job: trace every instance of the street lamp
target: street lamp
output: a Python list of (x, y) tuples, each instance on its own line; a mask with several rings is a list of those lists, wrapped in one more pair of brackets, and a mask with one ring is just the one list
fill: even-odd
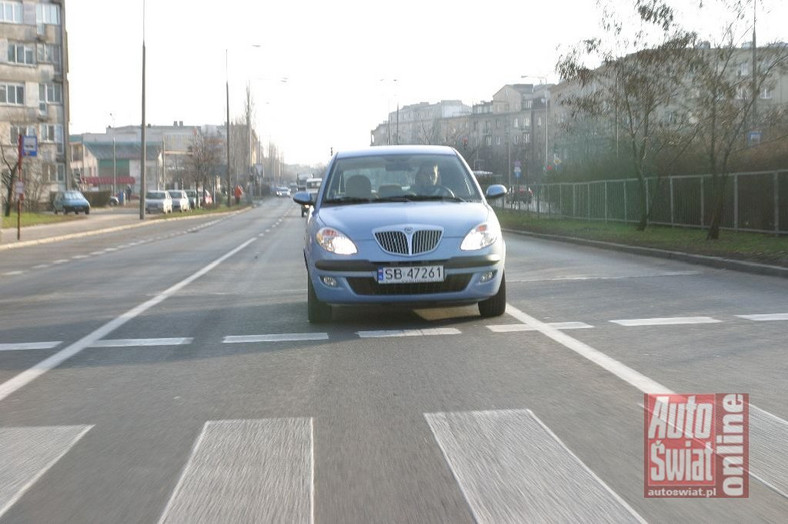
[(534, 78), (540, 80), (542, 83), (543, 89), (545, 92), (544, 100), (545, 102), (545, 145), (544, 168), (546, 172), (548, 162), (548, 146), (549, 136), (548, 132), (549, 128), (549, 93), (547, 90), (547, 78), (543, 76), (529, 75), (522, 75), (521, 78)]

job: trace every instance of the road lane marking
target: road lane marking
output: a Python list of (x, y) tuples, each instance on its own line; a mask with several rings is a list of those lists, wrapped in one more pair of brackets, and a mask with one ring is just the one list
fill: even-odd
[(676, 317), (654, 318), (631, 319), (611, 320), (610, 322), (626, 327), (647, 326), (682, 325), (720, 323), (721, 321), (710, 317), (702, 316), (696, 316), (694, 317)]
[(778, 313), (776, 314), (766, 314), (744, 315), (737, 315), (737, 317), (744, 319), (758, 322), (763, 321), (779, 321), (788, 320), (788, 313)]
[[(597, 365), (644, 393), (653, 394), (675, 394), (674, 391), (590, 346), (548, 325), (508, 304), (506, 312), (523, 323), (533, 327), (544, 335)], [(770, 460), (764, 460), (760, 464), (763, 470), (750, 468), (749, 474), (783, 497), (788, 497), (779, 484), (774, 483), (774, 479), (787, 478), (785, 474), (788, 470), (788, 458), (784, 451), (784, 443), (788, 441), (788, 423), (770, 413), (750, 404), (752, 414), (756, 409), (763, 414), (783, 422), (783, 426), (778, 426), (778, 441), (771, 443), (775, 432), (765, 427), (763, 421), (768, 417), (751, 418), (750, 430), (751, 446), (762, 446)], [(757, 440), (759, 444), (753, 444)]]
[(439, 446), (470, 507), (476, 522), (646, 522), (632, 508), (586, 465), (545, 425), (529, 410), (503, 410), (495, 411), (440, 413), (425, 414), (426, 419)]
[(208, 421), (197, 439), (189, 459), (158, 523), (174, 522), (314, 522), (314, 461), (313, 422), (311, 418), (283, 418), (277, 419)]
[[(491, 325), (485, 326), (491, 331), (497, 333), (503, 333), (527, 331), (535, 331), (537, 328), (522, 324), (509, 324), (505, 325)], [(581, 322), (558, 322), (556, 323), (547, 323), (547, 325), (559, 330), (582, 329), (589, 329), (594, 327), (594, 326)]]
[(55, 426), (51, 427), (16, 427), (0, 428), (0, 517), (23, 496), (25, 492), (71, 449), (93, 426)]
[(238, 336), (225, 336), (222, 342), (227, 344), (242, 343), (273, 342), (298, 341), (317, 341), (328, 340), (328, 333), (291, 333), (287, 334), (269, 334)]
[(49, 341), (45, 342), (21, 343), (6, 343), (0, 344), (0, 351), (19, 351), (41, 349), (51, 349), (62, 343), (62, 341)]
[(187, 345), (192, 343), (193, 338), (187, 337), (182, 337), (178, 338), (156, 338), (134, 339), (105, 339), (96, 341), (89, 346), (92, 348), (134, 347), (159, 346), (166, 346)]
[(27, 271), (21, 270), (17, 270), (13, 271), (10, 271), (3, 273), (3, 276), (15, 276), (24, 274)]
[(788, 422), (751, 404), (750, 408), (750, 449), (749, 462), (751, 474), (774, 491), (788, 499), (788, 455), (786, 451), (786, 442), (788, 442)]
[(430, 328), (426, 329), (391, 330), (381, 330), (359, 331), (356, 334), (361, 338), (379, 338), (402, 337), (434, 336), (445, 335), (454, 335), (461, 334), (460, 330), (453, 328)]
[(543, 278), (537, 277), (529, 277), (517, 279), (507, 280), (507, 282), (516, 283), (560, 282), (561, 281), (581, 281), (604, 280), (617, 280), (643, 278), (670, 277), (677, 276), (689, 276), (701, 274), (701, 271), (676, 271), (672, 272), (663, 272), (632, 275), (614, 275), (610, 276), (576, 275)]
[(223, 262), (245, 248), (257, 239), (251, 238), (207, 265), (190, 276), (175, 284), (158, 295), (115, 318), (84, 337), (30, 368), (16, 375), (7, 381), (0, 384), (0, 402), (7, 397), (34, 380), (102, 339), (120, 327), (171, 296), (176, 295), (184, 287), (203, 276), (218, 266)]

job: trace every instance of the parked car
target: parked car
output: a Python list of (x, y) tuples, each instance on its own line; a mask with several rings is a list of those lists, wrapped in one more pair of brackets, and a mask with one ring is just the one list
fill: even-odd
[(56, 194), (52, 204), (55, 215), (61, 212), (68, 214), (72, 210), (76, 215), (83, 211), (86, 215), (90, 213), (90, 204), (81, 192), (76, 190), (70, 190), (66, 191), (60, 192)]
[(164, 214), (173, 212), (173, 201), (168, 191), (160, 190), (152, 190), (145, 193), (145, 209), (147, 213), (159, 212)]
[[(506, 309), (505, 246), (498, 220), (487, 199), (502, 198), (507, 188), (498, 184), (489, 186), (485, 195), (462, 156), (454, 148), (443, 146), (379, 146), (360, 150), (336, 153), (329, 163), (323, 183), (315, 197), (304, 191), (297, 192), (293, 198), (298, 204), (312, 208), (307, 221), (304, 251), (307, 274), (307, 308), (309, 322), (325, 322), (331, 319), (333, 306), (379, 304), (419, 307), (477, 304), (482, 317), (502, 316)], [(424, 172), (426, 183), (416, 179)]]
[(188, 198), (189, 204), (190, 209), (196, 209), (202, 206), (202, 202), (198, 198), (198, 194), (196, 190), (184, 190)]
[(166, 191), (170, 194), (172, 201), (172, 207), (173, 211), (183, 212), (190, 210), (190, 203), (187, 194), (184, 190), (170, 190)]

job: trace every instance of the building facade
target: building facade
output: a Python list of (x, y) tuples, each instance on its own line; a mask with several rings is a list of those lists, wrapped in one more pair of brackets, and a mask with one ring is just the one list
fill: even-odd
[(17, 159), (17, 144), (19, 136), (33, 137), (37, 147), (35, 155), (24, 157), (22, 164), (22, 179), (25, 184), (25, 194), (29, 201), (47, 201), (51, 192), (66, 187), (69, 182), (67, 175), (70, 151), (67, 145), (69, 113), (68, 106), (68, 66), (65, 27), (65, 11), (62, 0), (1, 0), (0, 5), (0, 144), (3, 156), (2, 172), (7, 185), (10, 181), (12, 167)]

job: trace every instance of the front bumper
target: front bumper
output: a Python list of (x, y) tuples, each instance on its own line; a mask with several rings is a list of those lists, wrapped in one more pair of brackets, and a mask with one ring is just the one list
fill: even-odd
[[(402, 261), (382, 261), (321, 259), (311, 265), (307, 262), (307, 268), (317, 296), (321, 301), (335, 305), (372, 304), (394, 304), (406, 306), (434, 306), (475, 303), (495, 295), (500, 285), (504, 267), (504, 255), (496, 254), (454, 257), (447, 259), (425, 259)], [(377, 280), (377, 270), (382, 267), (432, 266), (442, 265), (446, 276), (442, 282), (381, 284)]]

